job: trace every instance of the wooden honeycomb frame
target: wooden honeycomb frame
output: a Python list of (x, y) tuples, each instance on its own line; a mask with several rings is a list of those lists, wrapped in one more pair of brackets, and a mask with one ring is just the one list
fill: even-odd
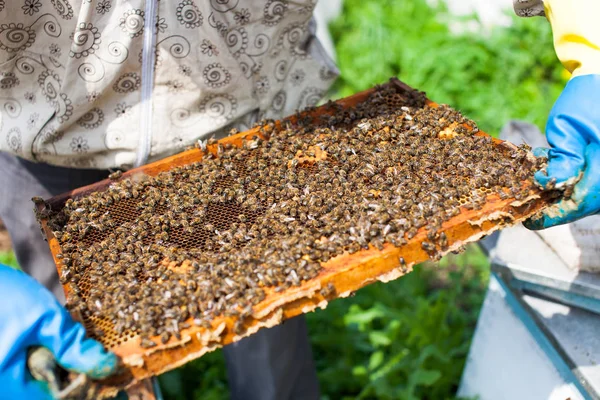
[[(253, 317), (245, 322), (246, 333), (237, 336), (233, 331), (234, 318), (221, 316), (212, 321), (212, 330), (194, 326), (181, 332), (181, 340), (171, 339), (167, 344), (148, 349), (141, 348), (136, 337), (126, 338), (109, 348), (121, 357), (125, 371), (119, 376), (102, 383), (105, 395), (110, 395), (115, 387), (129, 387), (144, 379), (169, 371), (224, 345), (234, 342), (263, 328), (274, 326), (289, 318), (327, 306), (328, 302), (336, 298), (345, 297), (364, 286), (377, 281), (387, 282), (412, 271), (412, 266), (429, 258), (420, 245), (426, 238), (425, 228), (421, 228), (416, 236), (399, 249), (387, 243), (382, 250), (372, 248), (352, 254), (343, 254), (323, 263), (319, 276), (278, 294), (271, 288), (265, 288), (266, 299), (254, 307)], [(446, 234), (449, 245), (445, 253), (457, 250), (467, 243), (475, 241), (494, 231), (519, 222), (539, 212), (550, 203), (548, 195), (531, 186), (530, 196), (523, 200), (518, 201), (513, 198), (502, 200), (495, 194), (489, 195), (483, 208), (476, 210), (461, 209), (461, 213), (443, 224), (442, 229)], [(201, 161), (204, 153), (197, 148), (123, 173), (122, 180), (141, 173), (152, 176), (175, 167)], [(47, 200), (53, 210), (59, 210), (69, 198), (75, 198), (106, 189), (113, 182), (107, 179)], [(41, 223), (60, 275), (60, 263), (56, 256), (60, 251), (60, 245), (47, 224), (47, 220), (41, 219)], [(223, 139), (218, 143), (241, 146), (245, 137), (255, 135), (261, 136), (259, 129), (255, 128)], [(374, 89), (371, 89), (337, 101), (343, 108), (350, 108), (367, 99)], [(400, 95), (412, 89), (393, 77), (386, 85), (396, 88)], [(320, 289), (332, 283), (336, 291), (325, 299), (320, 293)], [(323, 106), (307, 113), (316, 116), (331, 113), (331, 107)], [(496, 146), (513, 146), (494, 138)], [(217, 145), (209, 145), (207, 149), (215, 155)], [(293, 116), (282, 120), (295, 123), (297, 117)], [(406, 264), (401, 267), (399, 257), (404, 257)], [(427, 107), (437, 107), (435, 103), (428, 101)], [(65, 287), (65, 294), (69, 297), (69, 290)], [(40, 212), (44, 205), (37, 205)]]

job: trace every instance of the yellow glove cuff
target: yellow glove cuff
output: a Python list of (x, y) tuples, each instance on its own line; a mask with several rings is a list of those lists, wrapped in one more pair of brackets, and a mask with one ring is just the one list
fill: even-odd
[(600, 0), (545, 0), (544, 5), (546, 16), (551, 24), (554, 37), (554, 44), (557, 55), (564, 67), (575, 76), (594, 74), (600, 74), (600, 23), (598, 19), (600, 15)]

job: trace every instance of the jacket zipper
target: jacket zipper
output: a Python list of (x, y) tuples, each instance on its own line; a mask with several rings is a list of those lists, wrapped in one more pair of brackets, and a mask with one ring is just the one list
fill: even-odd
[(156, 24), (158, 0), (147, 0), (145, 6), (145, 12), (144, 29), (141, 78), (141, 105), (140, 136), (139, 145), (136, 156), (135, 166), (138, 167), (146, 163), (150, 154), (152, 138), (152, 123), (153, 111), (152, 94), (154, 82), (154, 72), (156, 52)]

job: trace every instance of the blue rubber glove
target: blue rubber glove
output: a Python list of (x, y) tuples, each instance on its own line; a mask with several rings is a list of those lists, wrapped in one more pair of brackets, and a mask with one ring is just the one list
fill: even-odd
[(571, 78), (551, 111), (546, 129), (546, 136), (551, 149), (534, 149), (535, 156), (548, 156), (547, 175), (542, 170), (535, 174), (536, 181), (544, 188), (551, 188), (551, 179), (555, 179), (557, 189), (581, 178), (575, 186), (571, 198), (563, 200), (550, 208), (539, 218), (526, 221), (525, 227), (535, 230), (542, 229), (571, 222), (600, 212), (600, 75), (584, 75)]
[(26, 366), (28, 349), (33, 346), (44, 346), (52, 352), (57, 361), (63, 368), (88, 375), (92, 378), (105, 378), (116, 370), (118, 363), (117, 357), (113, 353), (109, 353), (96, 341), (86, 338), (83, 326), (73, 321), (67, 311), (61, 306), (53, 295), (36, 281), (24, 273), (0, 264), (0, 319), (0, 397), (10, 399), (52, 399), (48, 386), (33, 379)]

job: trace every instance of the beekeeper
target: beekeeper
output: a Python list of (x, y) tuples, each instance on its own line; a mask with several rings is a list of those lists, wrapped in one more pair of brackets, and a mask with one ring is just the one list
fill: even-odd
[[(315, 0), (176, 0), (172, 1), (60, 0), (0, 1), (0, 150), (0, 216), (9, 230), (21, 268), (59, 295), (60, 290), (50, 254), (38, 231), (29, 199), (34, 196), (48, 197), (105, 178), (109, 168), (125, 169), (164, 157), (213, 134), (221, 135), (233, 126), (243, 130), (261, 118), (279, 118), (300, 108), (315, 104), (338, 73), (315, 38), (311, 16)], [(564, 204), (558, 213), (531, 224), (542, 227), (598, 212), (598, 115), (594, 115), (594, 100), (600, 96), (597, 57), (600, 39), (591, 22), (600, 7), (594, 0), (550, 0), (544, 4), (540, 1), (517, 1), (516, 7), (521, 14), (542, 14), (545, 6), (557, 39), (557, 53), (574, 75), (556, 105), (549, 122), (549, 176), (537, 175), (543, 185), (554, 176), (559, 184), (581, 176), (572, 201)], [(0, 383), (10, 398), (41, 398), (43, 388), (34, 383), (25, 366), (26, 350), (33, 345), (44, 345), (54, 352), (62, 366), (98, 377), (112, 373), (116, 364), (115, 357), (84, 336), (83, 328), (75, 323), (44, 288), (24, 274), (0, 266), (0, 292), (6, 296), (0, 307)], [(304, 320), (299, 318), (225, 348), (232, 399), (315, 399), (320, 397)]]
[[(129, 169), (180, 151), (202, 138), (225, 135), (231, 128), (246, 129), (263, 118), (278, 119), (317, 102), (337, 76), (337, 70), (316, 39), (311, 18), (315, 1), (303, 0), (291, 2), (280, 0), (183, 0), (165, 1), (67, 0), (0, 0), (0, 217), (8, 228), (19, 264), (23, 270), (60, 297), (61, 291), (54, 263), (34, 217), (32, 195), (47, 198), (108, 177), (108, 169)], [(27, 349), (35, 344), (49, 347), (63, 366), (100, 378), (114, 371), (116, 359), (95, 342), (85, 338), (84, 329), (73, 321), (47, 290), (23, 273), (0, 266), (0, 294), (5, 298), (0, 304), (0, 397), (31, 399), (41, 397), (43, 389), (33, 382), (25, 366)], [(319, 389), (304, 317), (299, 317), (224, 348), (232, 399), (250, 400), (319, 399)]]

